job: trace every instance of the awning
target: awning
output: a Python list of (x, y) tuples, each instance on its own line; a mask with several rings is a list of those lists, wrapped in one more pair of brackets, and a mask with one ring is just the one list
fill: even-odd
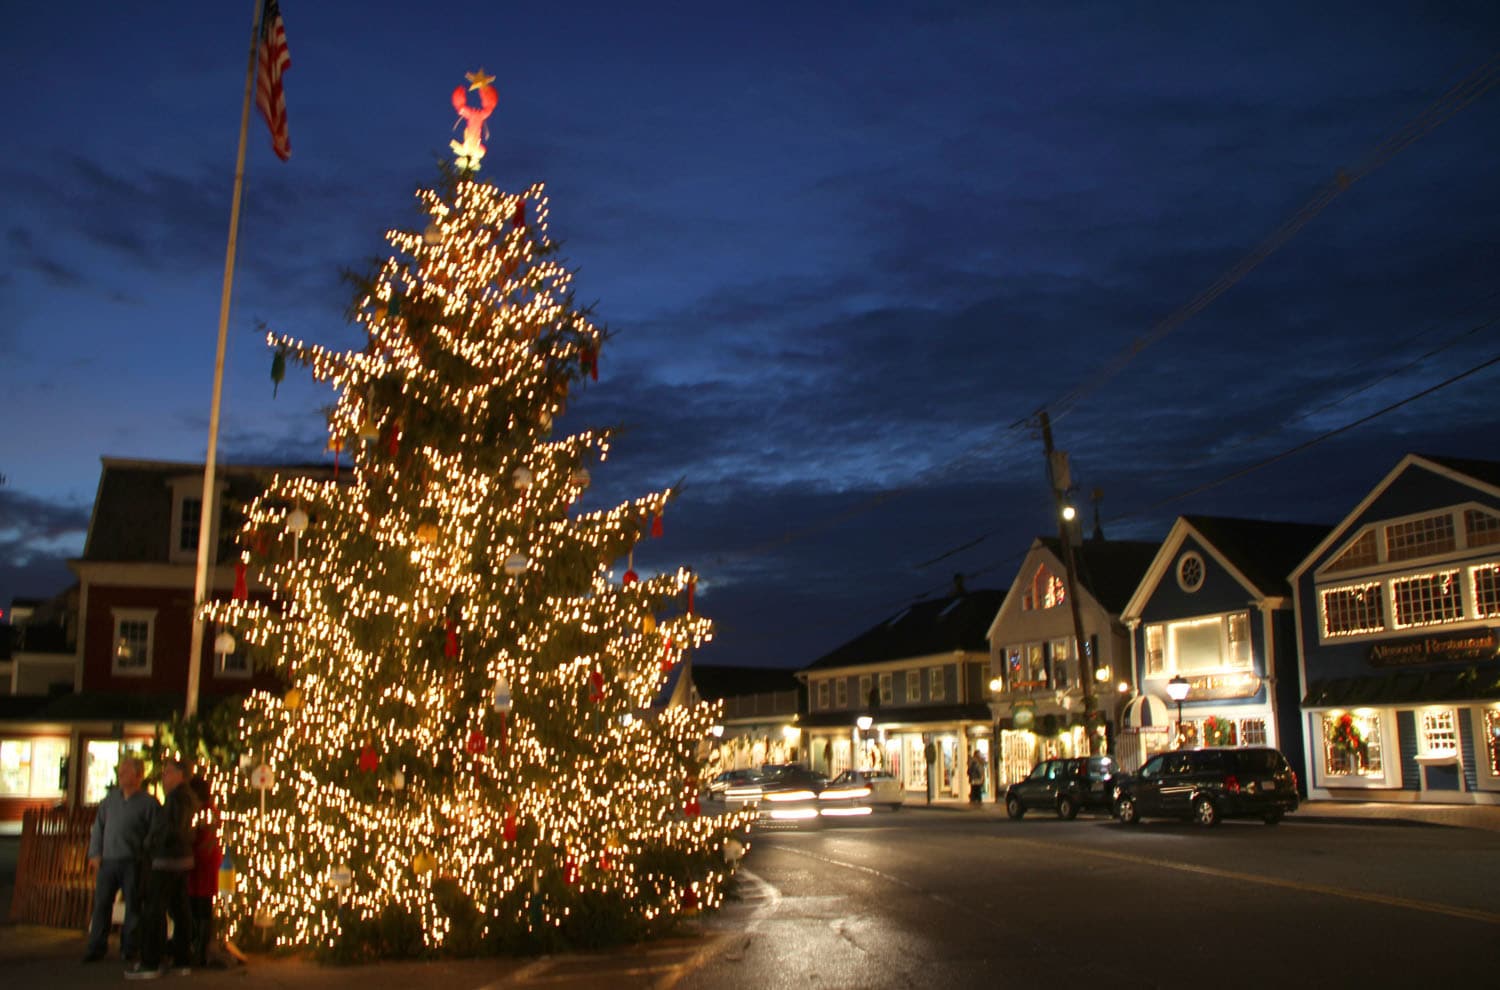
[(1451, 703), (1476, 700), (1484, 701), (1500, 699), (1500, 671), (1491, 664), (1460, 671), (1402, 671), (1394, 674), (1312, 680), (1302, 704), (1309, 708), (1377, 707), (1400, 704)]
[(1152, 733), (1171, 731), (1166, 704), (1159, 698), (1149, 695), (1143, 695), (1130, 700), (1125, 706), (1122, 718), (1121, 732)]

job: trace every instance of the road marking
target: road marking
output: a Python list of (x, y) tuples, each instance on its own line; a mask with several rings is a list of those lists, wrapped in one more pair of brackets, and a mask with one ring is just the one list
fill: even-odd
[(995, 836), (998, 840), (1056, 850), (1075, 852), (1137, 865), (1152, 866), (1222, 879), (1236, 880), (1256, 884), (1441, 915), (1500, 926), (1500, 913), (1491, 912), (1389, 895), (1239, 872), (1131, 854), (1100, 850), (1082, 846), (1029, 839)]

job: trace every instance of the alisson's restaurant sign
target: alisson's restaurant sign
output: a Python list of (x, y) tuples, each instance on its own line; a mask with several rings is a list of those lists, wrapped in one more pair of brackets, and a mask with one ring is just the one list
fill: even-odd
[(1378, 667), (1397, 667), (1423, 664), (1494, 659), (1497, 654), (1497, 641), (1495, 629), (1438, 636), (1429, 636), (1372, 645), (1369, 652), (1369, 664)]

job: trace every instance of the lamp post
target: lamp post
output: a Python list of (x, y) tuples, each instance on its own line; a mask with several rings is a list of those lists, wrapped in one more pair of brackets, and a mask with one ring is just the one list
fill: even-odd
[(1182, 721), (1182, 704), (1190, 689), (1190, 682), (1178, 673), (1167, 682), (1166, 689), (1170, 698), (1176, 702), (1177, 708), (1177, 748), (1181, 748), (1183, 740)]
[(857, 745), (854, 768), (858, 770), (863, 769), (862, 764), (863, 750), (865, 735), (873, 724), (873, 718), (868, 714), (859, 716), (856, 720), (857, 731)]

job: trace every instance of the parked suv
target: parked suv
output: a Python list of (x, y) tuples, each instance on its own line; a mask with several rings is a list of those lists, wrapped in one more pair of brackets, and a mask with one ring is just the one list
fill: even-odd
[(1011, 819), (1020, 819), (1028, 810), (1039, 809), (1054, 810), (1061, 819), (1070, 820), (1076, 817), (1080, 810), (1091, 809), (1108, 811), (1113, 808), (1113, 794), (1116, 783), (1115, 764), (1110, 757), (1095, 756), (1045, 760), (1037, 764), (1027, 778), (1009, 786), (1006, 795), (1006, 810)]
[(1271, 826), (1298, 807), (1296, 776), (1281, 753), (1273, 748), (1258, 748), (1182, 750), (1160, 754), (1150, 759), (1139, 772), (1124, 779), (1117, 790), (1116, 815), (1123, 824), (1135, 824), (1145, 817), (1178, 817), (1192, 820), (1203, 826), (1214, 826), (1225, 818), (1259, 818)]

